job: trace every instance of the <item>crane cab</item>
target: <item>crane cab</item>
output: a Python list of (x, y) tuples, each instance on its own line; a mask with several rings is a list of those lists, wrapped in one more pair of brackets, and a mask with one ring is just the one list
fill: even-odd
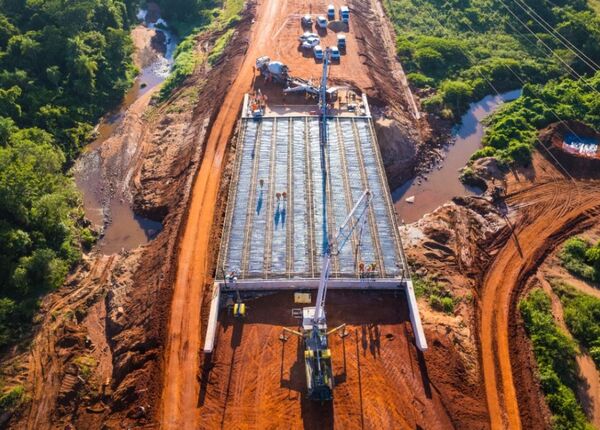
[(314, 324), (313, 320), (315, 309), (314, 307), (303, 308), (303, 322), (305, 350), (304, 349), (305, 370), (307, 389), (307, 396), (310, 400), (323, 402), (333, 400), (333, 395), (334, 382), (331, 358), (331, 351), (328, 346), (328, 341), (327, 328), (326, 324)]

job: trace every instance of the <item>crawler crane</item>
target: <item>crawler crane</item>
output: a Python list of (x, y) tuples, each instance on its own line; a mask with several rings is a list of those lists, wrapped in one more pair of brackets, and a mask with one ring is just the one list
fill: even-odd
[(322, 259), (322, 266), (316, 302), (315, 307), (304, 307), (302, 314), (302, 331), (298, 332), (290, 329), (283, 330), (303, 337), (306, 380), (307, 384), (307, 395), (309, 399), (322, 402), (332, 400), (334, 383), (330, 349), (328, 343), (328, 336), (336, 331), (344, 328), (345, 324), (328, 331), (325, 310), (325, 300), (330, 271), (332, 257), (339, 254), (356, 229), (358, 228), (358, 247), (360, 242), (372, 196), (368, 188), (363, 193), (340, 227), (334, 239), (330, 241)]
[[(322, 259), (322, 265), (315, 307), (304, 307), (302, 313), (302, 327), (301, 332), (288, 329), (283, 330), (302, 337), (304, 346), (305, 371), (307, 386), (307, 397), (312, 400), (324, 402), (332, 400), (334, 383), (330, 349), (328, 343), (328, 336), (337, 331), (344, 328), (345, 324), (328, 331), (325, 310), (325, 300), (330, 272), (332, 257), (337, 256), (351, 237), (354, 231), (358, 228), (358, 244), (359, 248), (372, 194), (367, 188), (362, 194), (338, 230), (335, 237), (331, 240), (327, 240)], [(321, 82), (319, 90), (321, 162), (324, 178), (327, 176), (325, 157), (327, 142), (327, 79), (329, 60), (329, 49), (324, 58)], [(326, 195), (327, 189), (324, 182), (323, 194)]]

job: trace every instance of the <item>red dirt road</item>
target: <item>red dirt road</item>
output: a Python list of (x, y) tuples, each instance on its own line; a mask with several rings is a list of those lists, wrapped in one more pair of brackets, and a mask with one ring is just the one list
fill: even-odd
[[(200, 312), (205, 285), (211, 285), (210, 251), (211, 227), (215, 217), (215, 209), (227, 145), (235, 128), (244, 94), (251, 89), (255, 59), (263, 54), (282, 60), (290, 67), (292, 74), (305, 77), (319, 77), (322, 65), (318, 64), (308, 55), (303, 56), (298, 50), (297, 36), (302, 33), (299, 23), (300, 16), (306, 12), (325, 13), (324, 2), (293, 0), (262, 0), (256, 9), (256, 21), (253, 25), (249, 39), (249, 47), (241, 67), (212, 126), (199, 171), (195, 180), (186, 223), (181, 241), (167, 337), (160, 417), (162, 427), (166, 429), (199, 428), (199, 410), (197, 405), (200, 388), (197, 379), (200, 360), (201, 340), (203, 330)], [(358, 45), (351, 28), (348, 37), (348, 54), (342, 57), (341, 65), (333, 65), (330, 77), (353, 82), (364, 88), (371, 85), (358, 53)], [(324, 46), (334, 45), (336, 38), (334, 29), (329, 29), (322, 38)]]
[[(520, 291), (543, 259), (555, 246), (575, 232), (600, 220), (600, 188), (596, 181), (570, 181), (557, 173), (548, 181), (541, 181), (508, 197), (506, 201), (510, 208), (519, 208), (514, 228), (515, 234), (499, 251), (485, 277), (480, 304), (480, 333), (483, 374), (492, 429), (510, 428), (517, 429), (522, 427), (521, 418), (511, 364), (509, 341), (509, 316), (516, 307)], [(548, 169), (548, 164), (537, 161), (537, 165)]]
[[(241, 69), (225, 99), (211, 130), (198, 174), (195, 180), (185, 228), (180, 245), (177, 272), (172, 301), (165, 360), (163, 395), (161, 405), (161, 424), (164, 429), (199, 428), (199, 416), (197, 406), (199, 387), (196, 377), (198, 373), (202, 331), (200, 312), (204, 286), (211, 281), (211, 274), (207, 262), (211, 229), (215, 215), (215, 206), (223, 167), (223, 161), (226, 148), (237, 121), (244, 93), (249, 90), (253, 79), (252, 67), (256, 58), (258, 46), (264, 46), (275, 22), (274, 15), (276, 2), (267, 2), (258, 10), (257, 20), (252, 31), (252, 42)], [(260, 33), (256, 33), (256, 28), (264, 29)]]

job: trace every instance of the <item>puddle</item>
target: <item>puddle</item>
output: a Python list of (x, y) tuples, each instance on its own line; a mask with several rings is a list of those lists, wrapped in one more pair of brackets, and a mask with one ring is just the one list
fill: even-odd
[[(155, 23), (146, 23), (147, 28), (154, 28), (165, 35), (165, 50), (151, 64), (141, 70), (132, 87), (127, 93), (119, 107), (104, 117), (96, 128), (97, 135), (95, 140), (86, 147), (74, 170), (75, 181), (83, 196), (83, 203), (86, 216), (95, 226), (104, 226), (104, 234), (97, 244), (97, 249), (106, 254), (132, 249), (153, 239), (162, 229), (161, 223), (150, 220), (135, 214), (129, 204), (118, 194), (109, 192), (103, 187), (113, 187), (109, 180), (103, 180), (103, 161), (99, 150), (103, 142), (110, 138), (121, 124), (129, 107), (142, 96), (165, 80), (171, 71), (173, 55), (177, 45), (177, 39), (166, 28), (167, 24), (159, 17)], [(144, 22), (147, 11), (141, 10), (136, 17)], [(161, 28), (155, 28), (160, 24)], [(114, 194), (112, 198), (107, 197)]]
[[(522, 90), (514, 90), (498, 96), (488, 96), (476, 103), (471, 104), (469, 110), (462, 118), (461, 124), (454, 129), (454, 143), (446, 148), (445, 157), (442, 164), (429, 173), (426, 180), (420, 182), (417, 178), (410, 180), (392, 193), (396, 211), (401, 221), (408, 223), (415, 222), (427, 213), (431, 212), (456, 196), (482, 194), (480, 189), (462, 184), (459, 179), (459, 170), (465, 166), (474, 152), (480, 148), (484, 130), (481, 122), (505, 102), (513, 100), (520, 96)], [(414, 203), (409, 203), (404, 200), (414, 195)]]

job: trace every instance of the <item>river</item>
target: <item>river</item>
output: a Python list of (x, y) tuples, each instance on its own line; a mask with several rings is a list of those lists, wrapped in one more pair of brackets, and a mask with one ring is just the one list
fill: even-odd
[(104, 177), (106, 173), (105, 162), (101, 155), (101, 149), (104, 142), (114, 135), (123, 121), (129, 108), (146, 93), (160, 84), (169, 76), (172, 68), (173, 54), (177, 45), (177, 40), (167, 28), (167, 23), (160, 18), (154, 22), (146, 22), (147, 11), (141, 9), (137, 17), (147, 27), (163, 33), (165, 42), (164, 50), (157, 53), (150, 63), (141, 69), (132, 87), (127, 93), (118, 108), (104, 116), (96, 128), (96, 139), (87, 146), (74, 171), (75, 181), (83, 196), (83, 201), (86, 217), (97, 227), (103, 227), (103, 233), (97, 245), (97, 249), (105, 254), (110, 254), (124, 250), (129, 250), (146, 243), (157, 235), (163, 227), (160, 223), (135, 214), (127, 198), (117, 192), (109, 193), (106, 189), (111, 186), (111, 180)]
[[(401, 221), (411, 223), (416, 221), (426, 214), (431, 212), (456, 196), (473, 195), (481, 194), (481, 189), (464, 185), (459, 179), (460, 170), (467, 164), (471, 155), (481, 147), (481, 143), (484, 132), (482, 121), (492, 113), (505, 102), (513, 100), (520, 96), (522, 90), (515, 90), (496, 96), (488, 96), (478, 102), (471, 104), (469, 110), (463, 115), (460, 125), (453, 130), (454, 143), (446, 148), (443, 162), (423, 179), (414, 178), (408, 181), (392, 193), (396, 211)], [(405, 200), (414, 195), (414, 203), (409, 203)]]

